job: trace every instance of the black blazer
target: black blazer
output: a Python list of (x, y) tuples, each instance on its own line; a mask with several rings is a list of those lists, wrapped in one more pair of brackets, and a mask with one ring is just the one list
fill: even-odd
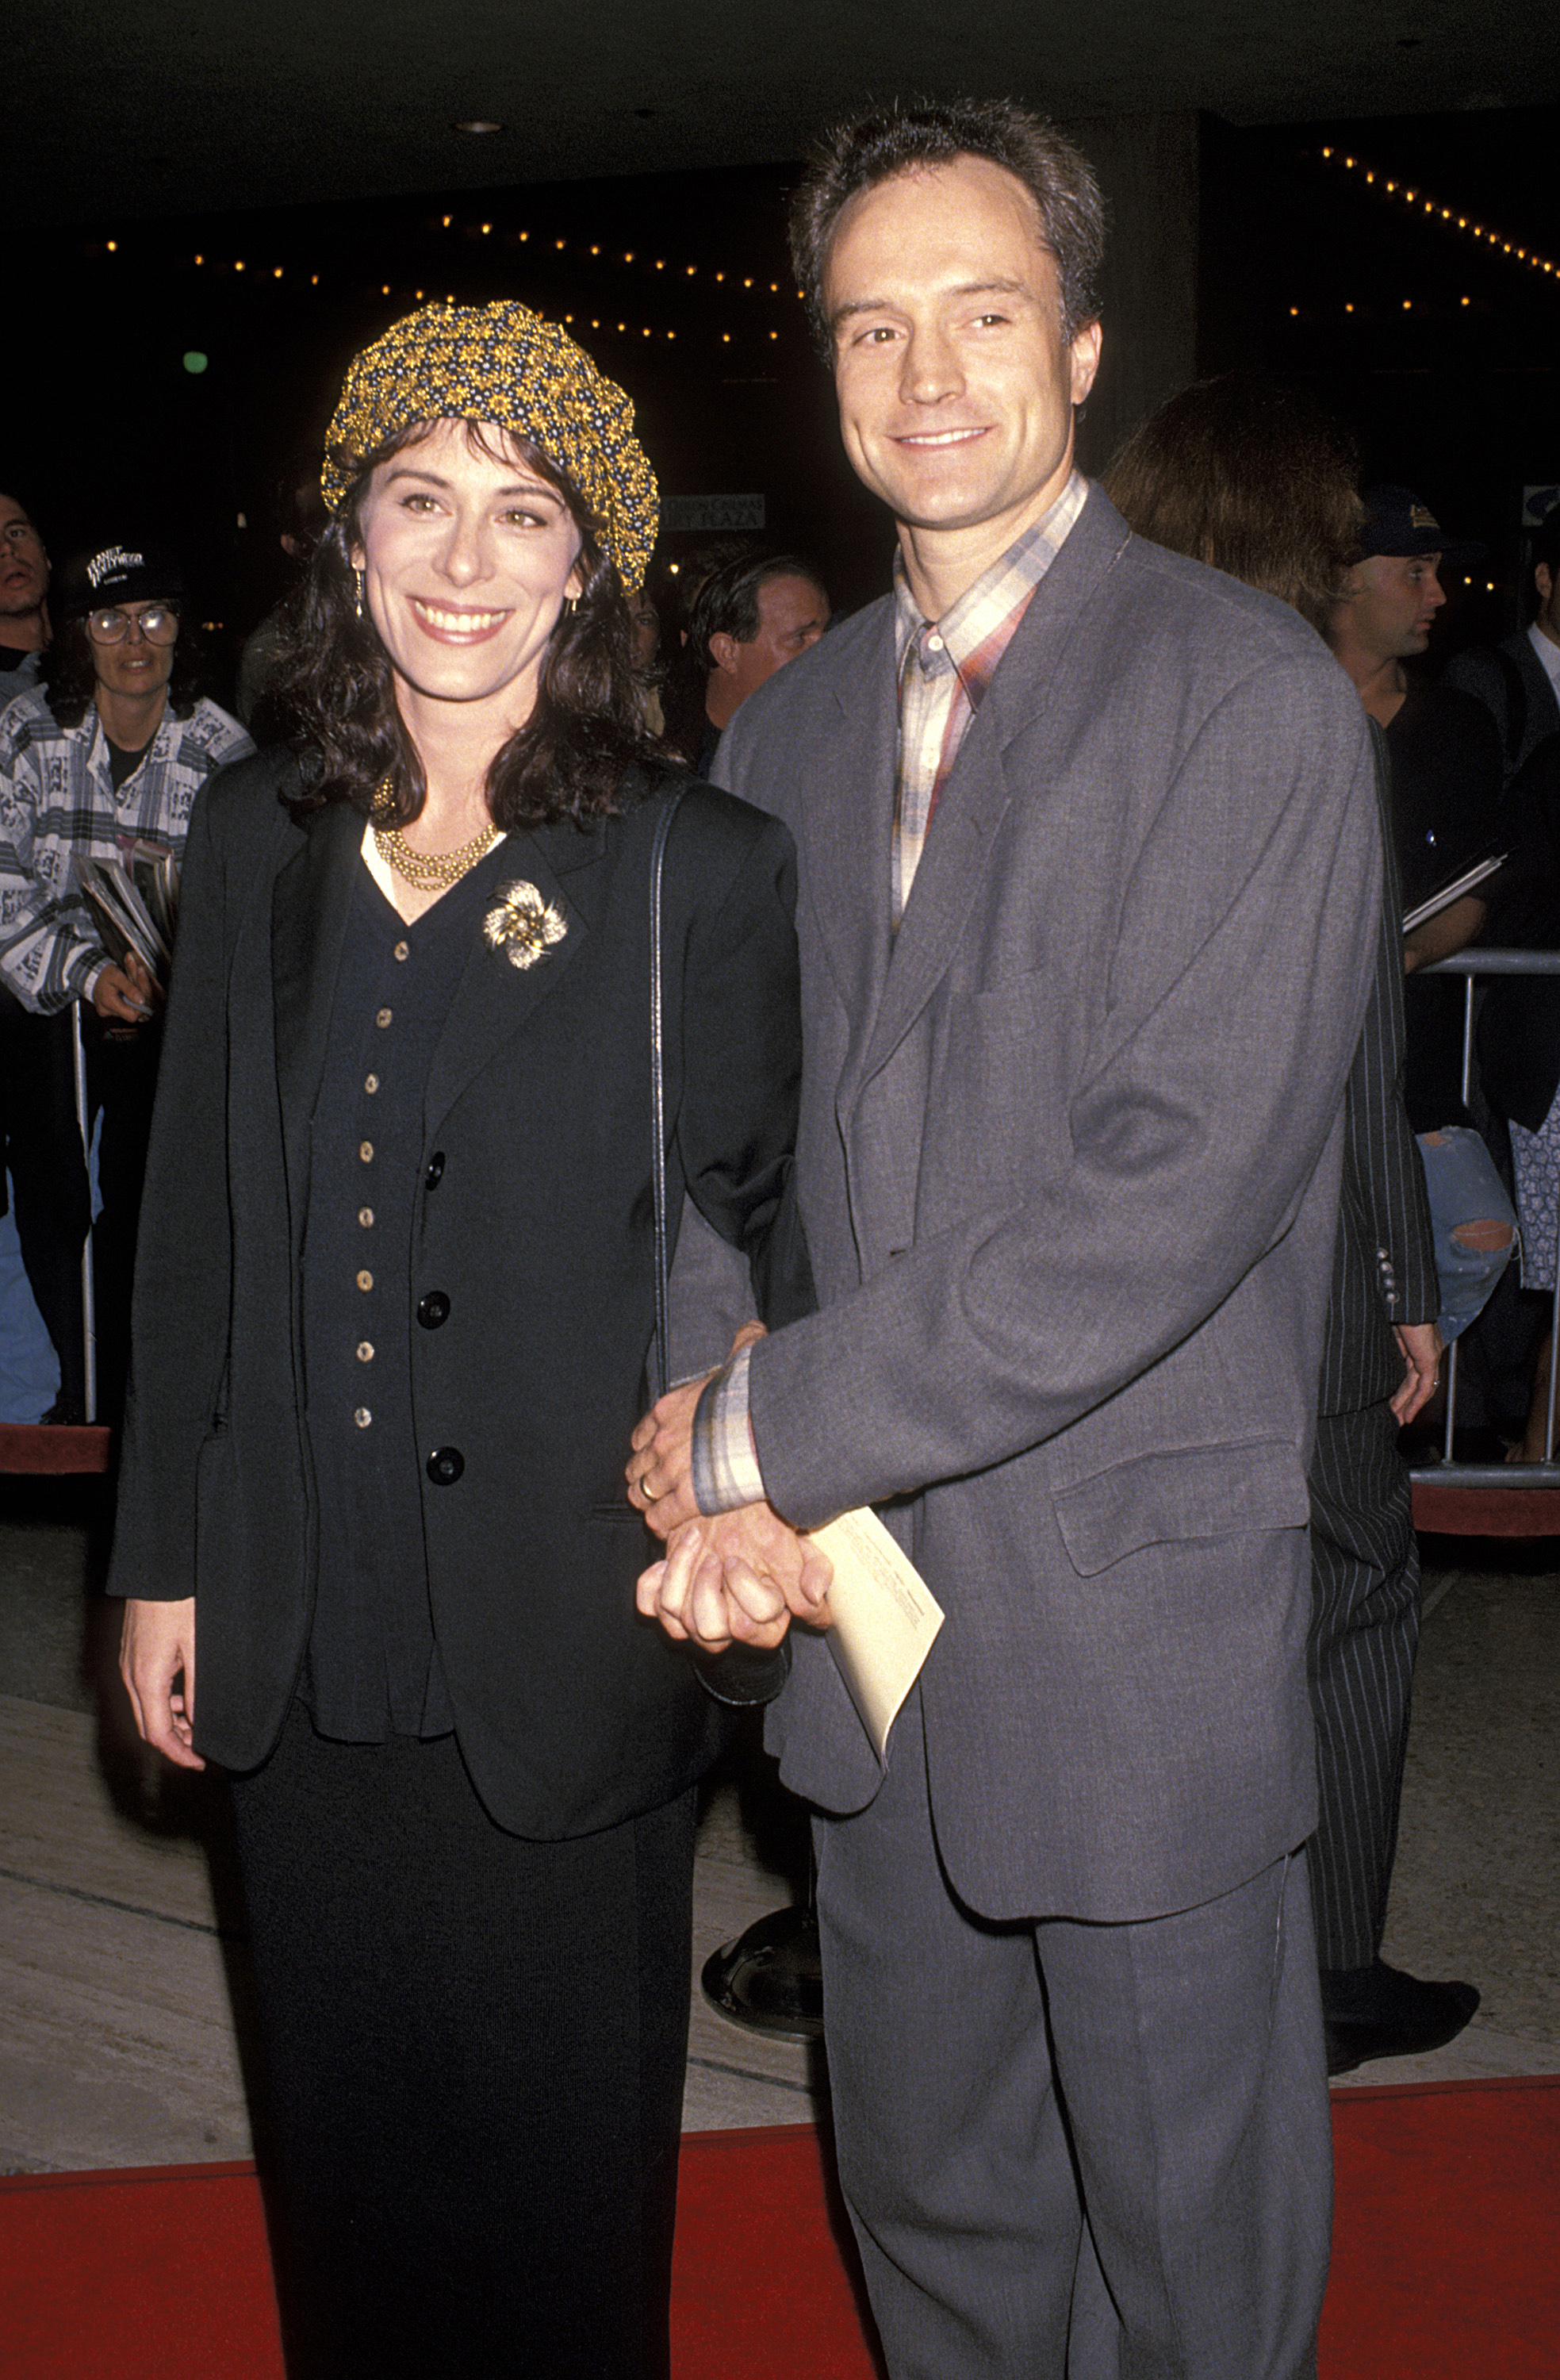
[[(450, 1301), (443, 1327), (411, 1334), (432, 1617), (464, 1755), (482, 1799), (500, 1824), (538, 1840), (584, 1834), (664, 1802), (690, 1783), (720, 1748), (727, 1722), (683, 1655), (634, 1611), (634, 1578), (657, 1549), (626, 1501), (623, 1475), (630, 1430), (644, 1406), (654, 1319), (647, 894), (655, 800), (583, 832), (569, 824), (510, 837), (505, 880), (527, 880), (567, 920), (564, 937), (524, 971), (477, 938), (429, 1073), (413, 1257), (413, 1300), (436, 1288)], [(299, 1290), (310, 1126), (363, 820), (335, 805), (300, 829), (277, 800), (294, 762), (273, 750), (223, 771), (200, 799), (192, 821), (137, 1268), (134, 1350), (110, 1591), (158, 1600), (197, 1596), (196, 1746), (228, 1767), (252, 1768), (273, 1745), (296, 1686), (312, 1610), (317, 1530), (304, 1415)], [(810, 1307), (813, 1288), (789, 1190), (800, 1060), (792, 844), (784, 829), (725, 794), (690, 783), (667, 844), (663, 895), (669, 1208), (675, 1226), (685, 1191), (723, 1240), (746, 1253), (756, 1311), (777, 1324)]]

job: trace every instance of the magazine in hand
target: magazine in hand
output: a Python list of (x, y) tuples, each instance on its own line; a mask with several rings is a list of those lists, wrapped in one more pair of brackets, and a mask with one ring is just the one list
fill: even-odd
[(122, 967), (131, 953), (154, 979), (165, 982), (171, 962), (172, 928), (176, 909), (177, 868), (172, 853), (139, 844), (132, 853), (132, 866), (147, 885), (145, 895), (117, 856), (104, 860), (81, 856), (77, 862), (77, 886), (89, 905), (102, 943), (113, 962)]
[(1439, 888), (1402, 918), (1403, 931), (1407, 934), (1470, 892), (1501, 867), (1508, 856), (1505, 851), (1484, 856), (1460, 871), (1454, 880)]

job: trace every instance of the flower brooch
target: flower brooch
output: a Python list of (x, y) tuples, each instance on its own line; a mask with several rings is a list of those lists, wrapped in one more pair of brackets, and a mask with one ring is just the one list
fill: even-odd
[(519, 880), (501, 887), (499, 902), (486, 913), (483, 922), (483, 937), (493, 951), (502, 953), (512, 965), (524, 969), (531, 967), (552, 947), (565, 937), (568, 922), (555, 906), (545, 902), (535, 884)]

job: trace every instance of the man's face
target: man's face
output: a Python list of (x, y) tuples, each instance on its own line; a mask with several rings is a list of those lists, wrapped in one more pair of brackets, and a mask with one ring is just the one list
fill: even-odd
[(35, 613), (44, 598), (48, 580), (48, 563), (41, 538), (20, 504), (10, 496), (0, 495), (0, 622)]
[(170, 607), (164, 599), (148, 599), (143, 601), (116, 602), (109, 608), (124, 614), (129, 624), (127, 634), (116, 643), (90, 642), (98, 688), (124, 697), (143, 697), (162, 691), (170, 682), (175, 656), (175, 643), (156, 644), (146, 637), (139, 623), (147, 613), (166, 614)]
[(758, 630), (753, 639), (744, 642), (722, 634), (710, 639), (710, 651), (727, 678), (735, 708), (787, 662), (818, 641), (829, 623), (830, 606), (822, 588), (799, 576), (783, 576), (763, 582), (757, 592)]
[(1357, 642), (1380, 661), (1404, 659), (1425, 651), (1433, 617), (1446, 600), (1438, 577), (1441, 555), (1437, 552), (1412, 556), (1372, 556), (1358, 564), (1350, 575), (1348, 613), (1349, 630)]
[(1547, 565), (1541, 564), (1535, 566), (1535, 585), (1539, 599), (1538, 624), (1542, 632), (1554, 643), (1560, 646), (1560, 572), (1552, 571)]
[(1099, 329), (1093, 323), (1070, 343), (1062, 336), (1060, 290), (1055, 258), (1044, 243), (1035, 203), (1015, 176), (984, 158), (963, 157), (945, 166), (909, 170), (856, 195), (841, 214), (828, 254), (824, 287), (844, 444), (855, 471), (904, 524), (928, 531), (989, 530), (998, 551), (1045, 511), (1065, 485), (1072, 459), (1073, 407), (1087, 395), (1098, 362)]

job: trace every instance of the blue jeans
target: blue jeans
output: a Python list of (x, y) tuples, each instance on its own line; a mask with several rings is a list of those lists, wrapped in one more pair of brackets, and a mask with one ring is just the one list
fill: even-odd
[(1518, 1242), (1515, 1212), (1493, 1162), (1480, 1135), (1469, 1126), (1449, 1126), (1418, 1135), (1432, 1216), (1441, 1303), (1440, 1330), (1448, 1345), (1475, 1319), (1492, 1293)]

